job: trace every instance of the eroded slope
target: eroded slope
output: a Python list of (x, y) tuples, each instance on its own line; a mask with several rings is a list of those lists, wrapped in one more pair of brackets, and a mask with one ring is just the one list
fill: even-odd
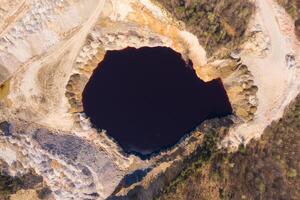
[(295, 200), (299, 198), (300, 192), (300, 181), (299, 177), (300, 167), (299, 153), (300, 149), (300, 134), (299, 130), (300, 124), (300, 97), (298, 96), (285, 112), (283, 118), (276, 122), (273, 122), (265, 131), (262, 137), (259, 141), (251, 141), (247, 147), (241, 146), (237, 153), (227, 153), (226, 150), (214, 150), (213, 154), (208, 161), (198, 160), (201, 164), (197, 165), (193, 164), (187, 176), (181, 173), (180, 182), (174, 183), (159, 199), (163, 200), (172, 199), (200, 200), (215, 199), (232, 199), (236, 200), (245, 199), (286, 199)]

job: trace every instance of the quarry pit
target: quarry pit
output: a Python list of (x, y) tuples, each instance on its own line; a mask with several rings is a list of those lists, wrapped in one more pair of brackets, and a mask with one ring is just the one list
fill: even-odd
[[(197, 37), (188, 31), (182, 23), (175, 20), (161, 7), (149, 0), (69, 0), (21, 1), (9, 5), (9, 13), (1, 13), (0, 34), (0, 122), (4, 124), (1, 129), (0, 146), (0, 160), (8, 166), (7, 173), (12, 176), (24, 174), (31, 170), (42, 177), (44, 182), (49, 186), (55, 199), (130, 199), (130, 195), (139, 194), (145, 199), (152, 199), (169, 183), (174, 179), (187, 164), (189, 159), (196, 155), (206, 133), (211, 130), (217, 131), (221, 136), (231, 130), (221, 145), (236, 147), (261, 133), (260, 129), (278, 117), (287, 103), (295, 96), (298, 90), (298, 82), (291, 83), (290, 80), (298, 80), (298, 68), (286, 69), (281, 65), (272, 72), (279, 80), (276, 84), (280, 90), (286, 92), (278, 99), (272, 98), (271, 85), (263, 75), (273, 57), (264, 59), (255, 55), (262, 50), (256, 45), (254, 49), (250, 47), (257, 43), (257, 37), (251, 38), (250, 43), (241, 53), (241, 57), (207, 58), (205, 50), (199, 43)], [(252, 30), (250, 25), (250, 35), (258, 32), (265, 36), (272, 32), (271, 41), (278, 36), (279, 28), (265, 27), (261, 19), (267, 16), (260, 13), (272, 11), (271, 0), (267, 0), (270, 4), (258, 2), (257, 16), (263, 31)], [(266, 99), (272, 100), (272, 109), (265, 106)], [(285, 54), (272, 49), (272, 56)], [(284, 73), (289, 80), (279, 78), (280, 72)], [(288, 94), (286, 87), (294, 88)], [(269, 110), (275, 113), (274, 117), (270, 116)], [(286, 101), (281, 100), (284, 96), (288, 97)], [(270, 20), (276, 20), (272, 14)], [(186, 105), (183, 109), (177, 105)], [(258, 123), (258, 129), (253, 123)]]

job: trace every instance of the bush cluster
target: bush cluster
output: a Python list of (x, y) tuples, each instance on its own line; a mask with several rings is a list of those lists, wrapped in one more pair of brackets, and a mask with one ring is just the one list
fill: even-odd
[(179, 20), (184, 22), (186, 25), (188, 30), (195, 34), (198, 38), (201, 44), (205, 47), (209, 54), (211, 54), (220, 47), (234, 48), (241, 42), (251, 16), (255, 7), (249, 0), (238, 0), (240, 1), (232, 0), (160, 0), (159, 2), (173, 15)]

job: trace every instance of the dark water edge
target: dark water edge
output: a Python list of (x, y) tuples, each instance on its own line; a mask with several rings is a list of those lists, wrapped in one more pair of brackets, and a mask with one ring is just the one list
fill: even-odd
[(209, 82), (205, 82), (199, 79), (193, 69), (192, 63), (186, 63), (182, 58), (180, 54), (169, 48), (163, 47), (144, 47), (139, 49), (129, 48), (117, 51), (108, 51), (103, 60), (94, 71), (82, 94), (84, 110), (94, 126), (98, 128), (107, 130), (107, 134), (111, 137), (123, 148), (124, 152), (137, 155), (142, 158), (146, 158), (164, 149), (169, 148), (176, 144), (183, 136), (192, 131), (205, 120), (217, 117), (222, 117), (232, 113), (232, 109), (221, 79), (213, 80)]

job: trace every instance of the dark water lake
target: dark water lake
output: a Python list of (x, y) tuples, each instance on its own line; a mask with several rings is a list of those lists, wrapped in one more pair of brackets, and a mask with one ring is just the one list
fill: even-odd
[(108, 51), (103, 60), (94, 71), (83, 92), (83, 99), (84, 111), (91, 120), (92, 124), (98, 128), (107, 130), (108, 135), (115, 139), (126, 153), (134, 153), (145, 156), (176, 144), (183, 136), (191, 131), (205, 120), (216, 117), (221, 117), (232, 113), (232, 109), (221, 80), (217, 79), (210, 82), (205, 82), (199, 79), (192, 67), (192, 64), (187, 64), (182, 58), (180, 54), (169, 48), (163, 47), (156, 47), (154, 48), (144, 47), (139, 49), (129, 48), (117, 51)]

